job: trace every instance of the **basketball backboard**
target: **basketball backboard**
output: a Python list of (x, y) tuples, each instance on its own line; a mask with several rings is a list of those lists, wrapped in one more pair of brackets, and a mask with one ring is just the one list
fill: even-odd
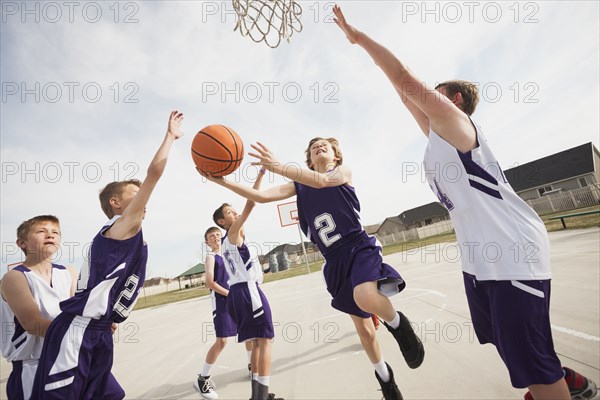
[(298, 224), (298, 215), (297, 204), (294, 200), (293, 202), (283, 203), (277, 205), (278, 209), (281, 227), (284, 227)]

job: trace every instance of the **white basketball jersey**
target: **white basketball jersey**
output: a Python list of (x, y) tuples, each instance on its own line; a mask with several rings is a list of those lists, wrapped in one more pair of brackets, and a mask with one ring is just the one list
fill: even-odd
[[(51, 286), (47, 283), (36, 273), (21, 265), (14, 269), (23, 273), (27, 281), (33, 297), (41, 312), (42, 317), (52, 320), (61, 312), (59, 305), (60, 302), (70, 297), (70, 292), (72, 279), (68, 270), (62, 266), (53, 264)], [(1, 349), (3, 357), (10, 361), (17, 361), (38, 360), (41, 354), (43, 343), (43, 337), (36, 336), (26, 332), (17, 319), (7, 303), (3, 298), (0, 302), (0, 313), (2, 321), (2, 334)]]
[(551, 279), (549, 243), (546, 227), (537, 214), (514, 191), (506, 179), (498, 162), (489, 148), (485, 139), (477, 125), (473, 124), (477, 130), (478, 147), (467, 153), (461, 153), (432, 130), (429, 133), (429, 142), (425, 153), (424, 164), (426, 177), (430, 186), (440, 201), (449, 211), (461, 251), (462, 267), (465, 272), (475, 275), (478, 280), (522, 280)]
[(229, 278), (227, 282), (230, 287), (236, 283), (245, 282), (255, 282), (262, 283), (263, 277), (262, 268), (259, 263), (256, 249), (253, 247), (248, 247), (245, 242), (239, 248), (234, 244), (230, 243), (229, 238), (225, 235), (222, 245), (222, 255), (226, 270)]

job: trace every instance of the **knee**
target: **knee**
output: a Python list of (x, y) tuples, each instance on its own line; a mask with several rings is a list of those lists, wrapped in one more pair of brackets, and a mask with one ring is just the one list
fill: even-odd
[(372, 342), (376, 340), (376, 334), (375, 330), (370, 328), (370, 327), (363, 326), (357, 328), (357, 332), (361, 340), (361, 342)]
[(221, 349), (222, 349), (226, 346), (227, 342), (227, 338), (217, 338), (216, 343), (217, 346)]

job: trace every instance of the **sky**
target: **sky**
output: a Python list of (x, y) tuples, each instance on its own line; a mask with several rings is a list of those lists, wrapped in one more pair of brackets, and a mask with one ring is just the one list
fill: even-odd
[[(223, 124), (236, 130), (247, 147), (258, 140), (267, 145), (281, 162), (302, 164), (308, 141), (317, 135), (338, 138), (360, 200), (362, 221), (367, 226), (436, 200), (426, 183), (421, 164), (427, 141), (380, 70), (360, 47), (351, 45), (331, 19), (332, 1), (301, 1), (303, 30), (273, 49), (234, 32), (235, 18), (230, 1), (137, 1), (39, 2), (1, 1), (0, 43), (2, 96), (0, 107), (0, 156), (2, 176), (0, 195), (1, 274), (8, 264), (23, 260), (15, 244), (17, 226), (24, 220), (44, 213), (60, 217), (63, 245), (53, 262), (80, 267), (92, 239), (106, 220), (98, 201), (98, 192), (110, 181), (145, 177), (147, 167), (164, 136), (171, 109), (184, 112), (183, 137), (174, 143), (165, 172), (150, 200), (142, 230), (149, 247), (148, 277), (174, 277), (204, 259), (203, 232), (212, 226), (212, 212), (225, 201), (241, 211), (245, 201), (230, 191), (202, 179), (195, 170), (190, 153), (191, 140), (204, 125)], [(593, 1), (444, 2), (358, 0), (339, 2), (349, 22), (390, 49), (422, 80), (432, 85), (455, 77), (479, 83), (481, 101), (474, 116), (504, 170), (588, 142), (600, 147), (599, 107), (600, 69), (599, 2)], [(300, 239), (296, 226), (280, 227), (277, 203), (257, 205), (246, 226), (247, 239), (263, 253), (282, 243), (298, 243)], [(228, 178), (251, 186), (257, 172), (248, 155), (239, 170)], [(285, 183), (286, 179), (267, 174), (263, 188)]]

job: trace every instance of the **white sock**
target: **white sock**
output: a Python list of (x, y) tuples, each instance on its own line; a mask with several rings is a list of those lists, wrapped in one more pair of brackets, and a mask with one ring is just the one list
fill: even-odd
[(387, 382), (389, 381), (391, 377), (389, 371), (385, 362), (382, 358), (378, 363), (373, 363), (375, 369), (379, 377), (383, 382)]
[(269, 385), (270, 377), (268, 376), (258, 376), (257, 380), (261, 385), (266, 386), (268, 387)]
[(249, 363), (250, 365), (251, 361), (252, 351), (250, 350), (251, 351), (247, 351), (248, 364)]
[(252, 380), (258, 381), (258, 373), (252, 373)]
[(391, 321), (384, 321), (393, 329), (395, 329), (399, 327), (400, 323), (400, 317), (398, 313), (396, 311), (395, 316), (395, 318)]
[(210, 372), (213, 366), (213, 364), (209, 364), (205, 362), (200, 375), (204, 377), (206, 377), (210, 376)]

